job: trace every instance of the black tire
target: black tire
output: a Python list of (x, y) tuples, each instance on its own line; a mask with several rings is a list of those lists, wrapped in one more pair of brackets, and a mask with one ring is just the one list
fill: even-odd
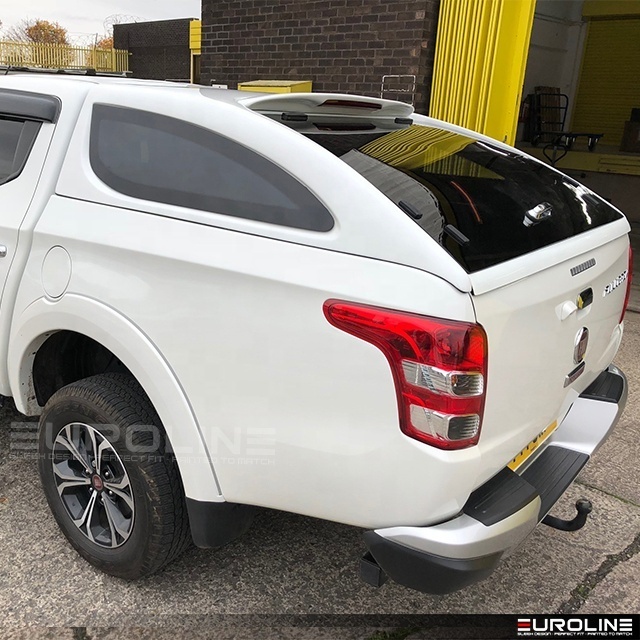
[[(39, 470), (44, 492), (52, 512), (61, 530), (78, 553), (93, 565), (108, 574), (125, 579), (136, 579), (156, 572), (183, 552), (192, 543), (184, 493), (175, 457), (168, 449), (164, 429), (150, 401), (137, 381), (127, 374), (107, 373), (77, 381), (58, 390), (46, 404), (39, 426)], [(61, 443), (77, 441), (76, 454), (68, 455), (65, 470), (75, 465), (72, 473), (89, 486), (61, 490), (60, 467), (54, 472), (54, 459), (60, 460)], [(119, 471), (126, 480), (126, 503), (116, 495), (107, 506), (107, 478), (115, 478)], [(85, 517), (89, 510), (85, 502), (91, 495), (95, 503), (82, 526), (75, 523), (70, 511), (84, 509)], [(105, 459), (113, 460), (117, 470), (108, 469), (93, 475), (81, 459), (105, 469)], [(115, 502), (119, 505), (118, 519), (124, 512), (127, 518), (118, 520), (125, 534), (112, 526), (115, 520), (106, 516), (112, 513)], [(104, 457), (91, 460), (90, 450), (81, 448), (90, 438)], [(108, 542), (96, 543), (95, 530)]]

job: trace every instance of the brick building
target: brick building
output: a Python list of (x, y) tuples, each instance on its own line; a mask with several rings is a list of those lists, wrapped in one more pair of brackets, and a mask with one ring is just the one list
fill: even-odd
[(357, 2), (353, 0), (202, 0), (202, 39), (201, 80), (204, 85), (212, 82), (228, 84), (231, 89), (243, 81), (276, 79), (313, 81), (313, 91), (336, 91), (380, 95), (382, 76), (393, 74), (407, 74), (416, 76), (416, 93), (414, 103), (419, 112), (427, 110), (433, 68), (439, 0), (361, 0)]
[(133, 77), (163, 80), (167, 79), (188, 81), (191, 75), (190, 26), (191, 18), (138, 23), (118, 24), (114, 25), (114, 48), (128, 50), (130, 54), (129, 65)]

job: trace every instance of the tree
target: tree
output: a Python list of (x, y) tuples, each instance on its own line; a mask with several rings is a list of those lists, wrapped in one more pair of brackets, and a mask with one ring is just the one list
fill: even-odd
[(56, 22), (53, 23), (45, 20), (37, 20), (27, 28), (27, 36), (31, 41), (52, 44), (68, 45), (67, 33), (66, 29)]
[(8, 29), (6, 33), (7, 39), (20, 42), (25, 42), (55, 44), (68, 45), (67, 30), (58, 23), (40, 19), (33, 20), (25, 19)]
[(113, 70), (111, 65), (113, 64), (111, 51), (113, 48), (113, 36), (103, 36), (102, 38), (96, 41), (93, 47), (87, 56), (85, 64), (90, 68), (98, 70)]
[(96, 42), (95, 47), (97, 49), (113, 49), (113, 36), (105, 36)]

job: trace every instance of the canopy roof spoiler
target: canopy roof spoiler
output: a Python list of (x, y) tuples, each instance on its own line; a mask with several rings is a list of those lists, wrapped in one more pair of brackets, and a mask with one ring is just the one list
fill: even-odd
[(295, 113), (322, 116), (340, 115), (345, 116), (363, 116), (367, 118), (410, 118), (414, 111), (413, 105), (397, 101), (349, 94), (325, 93), (293, 93), (291, 94), (266, 94), (262, 95), (252, 94), (246, 98), (242, 98), (238, 101), (251, 110), (265, 114), (288, 113)]

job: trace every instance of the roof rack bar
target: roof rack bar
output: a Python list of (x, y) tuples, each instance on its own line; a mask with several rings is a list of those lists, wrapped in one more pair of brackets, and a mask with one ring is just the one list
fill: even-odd
[(10, 73), (24, 73), (63, 74), (67, 75), (121, 77), (126, 78), (132, 73), (129, 71), (98, 71), (92, 68), (73, 69), (63, 68), (55, 68), (33, 67), (0, 64), (0, 74), (7, 75)]

